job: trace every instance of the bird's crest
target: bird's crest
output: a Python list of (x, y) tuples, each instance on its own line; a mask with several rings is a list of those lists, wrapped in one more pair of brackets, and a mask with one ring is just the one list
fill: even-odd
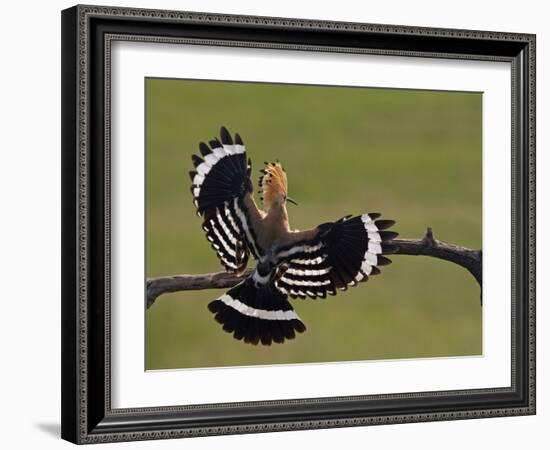
[(280, 201), (284, 201), (287, 195), (287, 176), (281, 164), (278, 161), (274, 163), (269, 163), (265, 162), (265, 168), (261, 170), (262, 175), (260, 176), (259, 183), (261, 198), (264, 203), (268, 208), (276, 202)]

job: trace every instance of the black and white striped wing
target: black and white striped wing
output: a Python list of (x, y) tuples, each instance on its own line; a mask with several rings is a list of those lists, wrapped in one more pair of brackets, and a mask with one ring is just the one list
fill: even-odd
[(202, 227), (206, 234), (206, 238), (210, 242), (212, 247), (216, 252), (219, 259), (227, 271), (236, 272), (240, 272), (246, 267), (249, 256), (249, 248), (238, 217), (235, 211), (235, 204), (226, 200), (223, 204), (216, 208), (214, 213), (207, 216), (203, 222)]
[(307, 241), (298, 242), (279, 250), (278, 257), (281, 262), (282, 274), (275, 282), (277, 289), (293, 298), (324, 298), (328, 295), (335, 295), (338, 289), (345, 290), (349, 287), (368, 280), (369, 276), (380, 273), (379, 267), (392, 262), (383, 255), (395, 252), (394, 246), (389, 242), (399, 234), (386, 230), (396, 222), (389, 220), (377, 220), (380, 215), (375, 212), (351, 218), (349, 216), (332, 223), (320, 225), (316, 237)]
[(216, 252), (221, 262), (228, 271), (241, 272), (246, 266), (250, 251), (256, 256), (257, 251), (250, 221), (250, 215), (245, 205), (245, 197), (252, 193), (252, 183), (250, 179), (250, 160), (247, 160), (245, 147), (238, 133), (234, 141), (226, 128), (222, 127), (220, 134), (221, 141), (216, 138), (208, 143), (200, 143), (199, 147), (202, 157), (191, 155), (196, 170), (190, 172), (192, 183), (191, 190), (198, 215), (202, 216), (204, 220), (202, 226), (210, 243)]

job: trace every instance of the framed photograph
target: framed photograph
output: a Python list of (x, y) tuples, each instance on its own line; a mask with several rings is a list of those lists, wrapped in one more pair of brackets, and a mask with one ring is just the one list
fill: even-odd
[(535, 35), (91, 6), (76, 6), (62, 11), (62, 437), (76, 444), (535, 414)]

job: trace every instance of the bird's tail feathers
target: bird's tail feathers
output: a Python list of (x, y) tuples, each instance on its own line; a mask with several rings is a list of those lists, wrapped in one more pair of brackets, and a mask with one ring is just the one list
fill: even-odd
[(208, 308), (215, 316), (215, 320), (223, 326), (223, 330), (233, 334), (234, 338), (255, 345), (259, 344), (266, 345), (273, 343), (282, 343), (286, 340), (294, 339), (297, 333), (305, 332), (306, 328), (288, 301), (286, 296), (279, 292), (271, 284), (264, 286), (257, 287), (251, 277), (249, 277), (209, 304)]

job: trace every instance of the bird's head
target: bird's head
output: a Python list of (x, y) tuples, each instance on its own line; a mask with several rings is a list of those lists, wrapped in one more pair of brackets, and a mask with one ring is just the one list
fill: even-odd
[(286, 174), (281, 164), (278, 161), (274, 163), (265, 163), (265, 168), (261, 170), (262, 175), (260, 176), (259, 183), (261, 197), (266, 208), (268, 210), (274, 207), (280, 207), (285, 206), (287, 201), (296, 204), (296, 202), (288, 196), (288, 187)]

